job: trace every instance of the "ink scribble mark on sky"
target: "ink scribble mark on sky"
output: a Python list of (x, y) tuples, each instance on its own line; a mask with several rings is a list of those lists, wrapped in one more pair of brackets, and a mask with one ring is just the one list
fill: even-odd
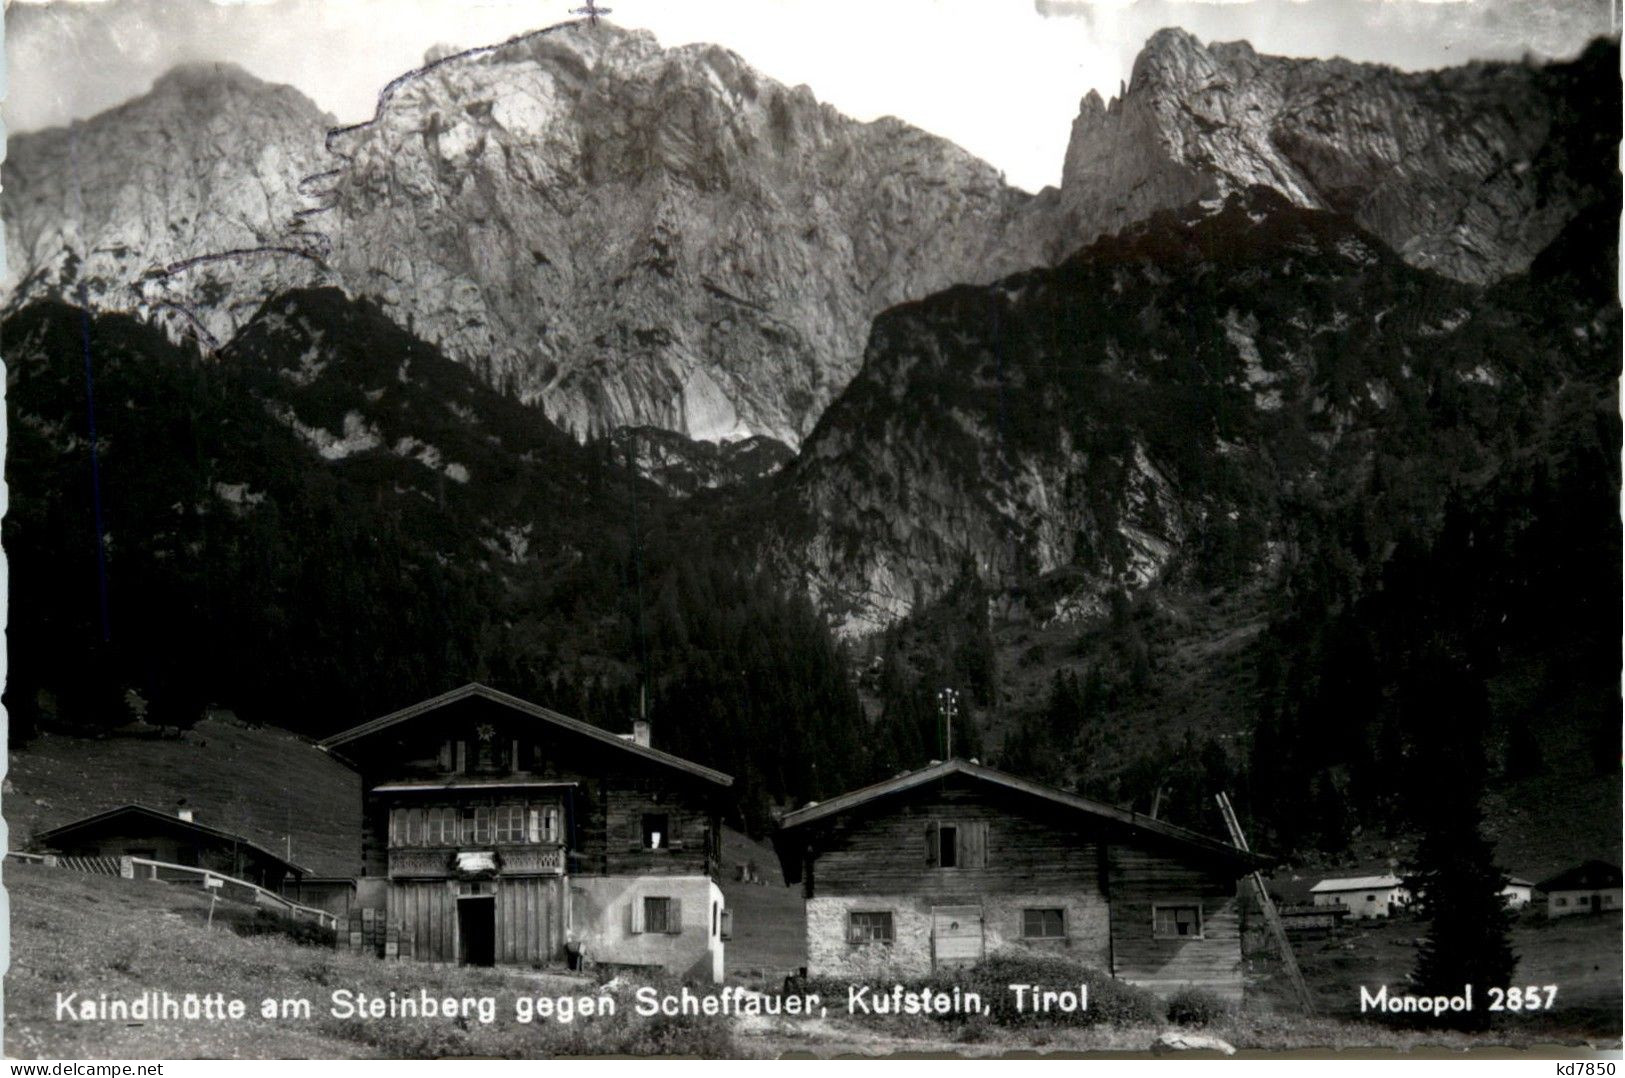
[[(614, 24), (651, 30), (665, 46), (707, 41), (736, 50), (756, 69), (788, 85), (808, 84), (821, 99), (862, 120), (891, 114), (948, 138), (1006, 171), (1009, 181), (1032, 190), (1058, 181), (1067, 131), (1080, 99), (1090, 90), (1113, 97), (1144, 40), (1161, 27), (1178, 24), (1204, 40), (1247, 39), (1261, 52), (1385, 62), (1409, 69), (1456, 65), (1467, 60), (1569, 55), (1613, 25), (1612, 0), (1102, 0), (682, 0), (616, 0)], [(485, 45), (571, 17), (580, 0), (545, 5), (529, 0), (53, 0), (11, 3), (5, 17), (10, 90), (3, 110), (11, 131), (28, 131), (87, 117), (143, 93), (157, 77), (180, 62), (233, 61), (264, 80), (292, 84), (345, 124), (366, 120), (381, 85), (420, 63), (429, 47)], [(1022, 102), (1023, 124), (1009, 123), (1011, 102)]]

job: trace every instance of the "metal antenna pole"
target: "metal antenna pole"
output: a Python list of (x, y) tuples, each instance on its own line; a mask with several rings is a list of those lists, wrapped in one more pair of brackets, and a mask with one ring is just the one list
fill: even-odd
[(952, 688), (942, 688), (937, 696), (939, 715), (943, 722), (944, 730), (944, 759), (952, 759), (952, 743), (953, 721), (957, 714), (958, 691)]

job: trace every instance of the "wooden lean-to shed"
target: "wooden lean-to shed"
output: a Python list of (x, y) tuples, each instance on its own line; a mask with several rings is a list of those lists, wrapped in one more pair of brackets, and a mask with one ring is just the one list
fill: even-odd
[(787, 882), (803, 885), (810, 975), (912, 977), (972, 963), (998, 949), (1017, 948), (1070, 955), (1122, 979), (1165, 993), (1190, 984), (1235, 999), (1242, 991), (1241, 918), (1238, 881), (1266, 859), (1208, 836), (965, 760), (951, 759), (787, 813), (773, 838)]
[(205, 869), (275, 891), (307, 874), (305, 869), (241, 835), (198, 822), (193, 818), (130, 803), (37, 834), (34, 843), (42, 848), (68, 856), (97, 857), (135, 857), (171, 864)]

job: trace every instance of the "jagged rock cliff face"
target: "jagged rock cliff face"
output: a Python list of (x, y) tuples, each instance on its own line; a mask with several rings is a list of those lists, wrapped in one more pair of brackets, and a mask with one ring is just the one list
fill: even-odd
[[(1226, 200), (1164, 213), (1091, 246), (1057, 267), (1023, 272), (986, 287), (961, 287), (892, 310), (876, 320), (863, 370), (826, 414), (781, 482), (779, 556), (853, 635), (881, 628), (945, 592), (970, 568), (1012, 604), (1008, 614), (1031, 623), (1102, 615), (1112, 594), (1164, 584), (1199, 588), (1267, 586), (1296, 541), (1295, 529), (1363, 490), (1376, 449), (1406, 459), (1407, 519), (1425, 523), (1452, 485), (1492, 469), (1541, 425), (1542, 396), (1581, 376), (1607, 388), (1618, 344), (1618, 310), (1604, 289), (1568, 300), (1561, 314), (1534, 282), (1519, 277), (1490, 292), (1409, 265), (1343, 215), (1292, 207), (1280, 194), (1258, 186)], [(1608, 249), (1571, 233), (1568, 240), (1599, 266), (1607, 265)], [(1609, 235), (1601, 208), (1589, 228)]]
[(1617, 45), (1596, 43), (1575, 61), (1544, 66), (1480, 63), (1434, 72), (1406, 73), (1378, 65), (1260, 56), (1245, 42), (1204, 45), (1185, 31), (1170, 29), (1155, 34), (1137, 59), (1123, 94), (1108, 105), (1091, 92), (1074, 123), (1056, 209), (1056, 231), (1067, 243), (1087, 241), (1168, 208), (1262, 183), (1301, 206), (1349, 213), (1411, 263), (1463, 280), (1485, 282), (1522, 270), (1576, 214), (1602, 197), (1608, 160), (1596, 116), (1619, 107)]
[(335, 267), (355, 292), (377, 297), (396, 318), (581, 434), (641, 423), (711, 440), (766, 435), (795, 446), (855, 370), (870, 317), (885, 307), (959, 281), (984, 280), (1027, 263), (1002, 245), (1005, 228), (1027, 201), (991, 168), (951, 144), (890, 119), (861, 125), (818, 103), (806, 87), (790, 89), (762, 77), (725, 49), (695, 46), (662, 51), (647, 33), (577, 24), (439, 63), (387, 91), (374, 122), (336, 134), (330, 144), (346, 162), (331, 184)]
[(648, 34), (573, 23), (465, 53), (445, 52), (386, 86), (372, 121), (339, 130), (299, 93), (217, 65), (176, 70), (144, 97), (74, 127), (14, 138), (4, 168), (9, 308), (37, 298), (87, 298), (97, 309), (126, 310), (221, 348), (272, 294), (326, 284), (378, 302), (388, 316), (498, 387), (536, 404), (578, 437), (643, 426), (712, 442), (767, 437), (795, 448), (857, 371), (871, 319), (886, 308), (961, 283), (979, 283), (1064, 258), (1087, 242), (1170, 207), (1263, 183), (1301, 206), (1348, 212), (1412, 263), (1475, 282), (1517, 271), (1602, 187), (1595, 98), (1617, 93), (1614, 46), (1548, 69), (1492, 64), (1414, 76), (1366, 65), (1260, 57), (1244, 44), (1204, 46), (1180, 31), (1158, 33), (1143, 52), (1123, 97), (1107, 106), (1091, 96), (1075, 124), (1062, 187), (1030, 198), (956, 146), (891, 119), (862, 124), (755, 73), (731, 52), (701, 45), (663, 51)]
[(757, 75), (734, 54), (713, 46), (661, 50), (650, 34), (575, 23), (459, 54), (445, 51), (385, 88), (373, 121), (338, 130), (299, 94), (226, 68), (184, 69), (162, 79), (148, 96), (75, 127), (18, 138), (5, 168), (13, 302), (71, 294), (82, 279), (95, 306), (152, 316), (219, 346), (272, 294), (327, 283), (380, 302), (389, 315), (499, 387), (537, 403), (578, 436), (644, 424), (711, 441), (764, 435), (794, 446), (855, 370), (870, 317), (889, 305), (963, 281), (985, 281), (1033, 262), (1035, 243), (1006, 236), (1030, 199), (959, 147), (892, 119), (860, 124), (817, 102), (808, 88), (790, 89)]
[(303, 231), (301, 212), (309, 205), (298, 190), (301, 178), (326, 166), (321, 133), (334, 121), (293, 88), (264, 83), (231, 64), (199, 64), (175, 69), (158, 80), (148, 94), (72, 128), (17, 135), (10, 140), (3, 170), (7, 305), (53, 297), (78, 302), (80, 285), (93, 308), (131, 312), (162, 322), (177, 334), (196, 333), (208, 342), (223, 342), (278, 288), (322, 279), (320, 240)]

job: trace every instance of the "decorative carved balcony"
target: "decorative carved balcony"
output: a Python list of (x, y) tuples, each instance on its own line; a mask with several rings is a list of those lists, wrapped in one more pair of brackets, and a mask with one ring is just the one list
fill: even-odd
[(451, 878), (457, 875), (456, 853), (469, 850), (495, 850), (498, 877), (528, 875), (563, 875), (565, 863), (565, 848), (560, 844), (524, 844), (508, 845), (485, 844), (453, 847), (390, 847), (388, 855), (389, 878)]

